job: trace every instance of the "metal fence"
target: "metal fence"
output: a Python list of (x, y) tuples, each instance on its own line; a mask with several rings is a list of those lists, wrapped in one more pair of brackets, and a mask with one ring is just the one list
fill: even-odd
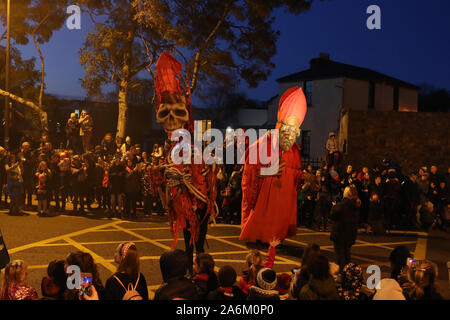
[(314, 170), (316, 170), (322, 167), (322, 159), (320, 158), (302, 158), (302, 166), (304, 169), (309, 165), (311, 165), (312, 166)]

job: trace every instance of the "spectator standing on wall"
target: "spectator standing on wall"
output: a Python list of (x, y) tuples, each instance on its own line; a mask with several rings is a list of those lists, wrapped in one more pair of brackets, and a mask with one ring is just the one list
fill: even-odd
[(83, 150), (86, 154), (91, 148), (91, 143), (92, 133), (94, 125), (93, 121), (91, 117), (87, 112), (87, 111), (83, 110), (80, 117), (79, 121), (80, 129), (80, 136), (82, 140), (83, 146)]
[(329, 135), (329, 139), (327, 140), (326, 147), (328, 154), (328, 165), (329, 165), (333, 164), (335, 155), (335, 153), (339, 153), (338, 139), (337, 141), (336, 136), (337, 135), (333, 132), (330, 132)]
[(72, 150), (77, 153), (79, 144), (78, 140), (80, 127), (78, 121), (77, 116), (75, 113), (71, 113), (70, 117), (66, 125), (66, 130), (67, 142), (66, 147), (68, 150)]

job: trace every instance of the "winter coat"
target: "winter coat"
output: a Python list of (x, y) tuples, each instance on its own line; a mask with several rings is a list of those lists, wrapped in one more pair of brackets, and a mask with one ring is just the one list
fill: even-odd
[(125, 190), (126, 193), (138, 193), (140, 190), (140, 180), (138, 171), (127, 167), (126, 169)]
[(197, 289), (194, 282), (183, 277), (178, 279), (172, 279), (166, 283), (161, 286), (155, 293), (154, 300), (173, 300), (177, 299), (192, 300), (199, 300)]
[(357, 205), (355, 200), (345, 198), (331, 209), (330, 219), (334, 221), (330, 238), (332, 241), (338, 243), (342, 245), (353, 245), (356, 239), (359, 220), (359, 209)]
[(342, 300), (338, 294), (336, 284), (333, 278), (331, 276), (324, 280), (317, 280), (312, 277), (308, 283), (301, 289), (299, 296), (299, 300)]
[(110, 168), (109, 172), (109, 176), (111, 191), (111, 193), (118, 194), (124, 193), (125, 191), (125, 170), (123, 166), (119, 165), (117, 166), (113, 164)]
[(212, 274), (198, 274), (194, 276), (193, 280), (197, 288), (197, 291), (200, 299), (203, 300), (207, 299), (208, 294), (212, 291), (216, 290), (218, 286), (218, 282), (217, 277), (214, 273)]

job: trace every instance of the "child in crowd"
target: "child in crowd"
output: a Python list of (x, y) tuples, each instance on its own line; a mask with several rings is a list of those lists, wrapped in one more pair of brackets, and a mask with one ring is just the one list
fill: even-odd
[[(71, 253), (66, 257), (64, 266), (66, 271), (67, 271), (68, 266), (75, 265), (80, 268), (81, 273), (90, 273), (92, 276), (92, 286), (94, 286), (100, 297), (100, 299), (103, 299), (104, 287), (100, 278), (97, 266), (91, 254), (84, 252), (79, 251), (77, 252)], [(78, 300), (82, 298), (78, 289), (66, 289), (64, 295), (65, 300)]]
[(290, 298), (295, 299), (299, 299), (299, 294), (303, 286), (307, 284), (310, 278), (308, 271), (308, 264), (312, 257), (316, 255), (320, 254), (320, 247), (316, 244), (311, 244), (306, 247), (303, 252), (301, 264), (299, 268), (293, 270), (293, 275), (289, 292)]
[(369, 210), (368, 225), (367, 232), (372, 231), (374, 235), (379, 235), (385, 233), (384, 224), (384, 212), (383, 207), (378, 194), (376, 192), (372, 192), (370, 199)]
[(437, 290), (435, 281), (438, 275), (438, 269), (436, 264), (428, 260), (423, 260), (421, 261), (412, 261), (407, 267), (407, 278), (409, 282), (410, 286), (401, 286), (404, 288), (403, 293), (407, 300), (441, 300), (443, 299), (441, 295)]
[(242, 292), (236, 284), (237, 275), (235, 270), (231, 266), (228, 265), (221, 267), (218, 273), (218, 283), (219, 287), (215, 290), (210, 292), (208, 295), (208, 300), (226, 300), (230, 301), (245, 300), (246, 298), (245, 294)]
[(36, 176), (38, 184), (36, 188), (36, 191), (38, 203), (38, 215), (43, 216), (48, 214), (49, 200), (48, 190), (49, 188), (49, 182), (51, 177), (51, 173), (45, 161), (41, 161), (38, 167), (38, 171), (36, 172)]
[(251, 286), (255, 284), (256, 276), (260, 269), (265, 268), (273, 268), (276, 252), (276, 246), (280, 244), (281, 240), (274, 238), (270, 243), (270, 245), (266, 259), (263, 265), (262, 254), (257, 250), (253, 250), (247, 255), (246, 260), (248, 269), (244, 270), (242, 277), (239, 282), (239, 288), (248, 296)]
[(277, 277), (276, 273), (271, 269), (267, 268), (263, 268), (258, 271), (255, 281), (255, 284), (250, 287), (249, 296), (248, 294), (247, 300), (280, 300), (280, 296), (278, 291), (276, 290), (277, 286)]
[(194, 264), (193, 269), (195, 276), (193, 277), (194, 283), (195, 283), (199, 294), (199, 298), (202, 300), (206, 299), (210, 292), (216, 290), (218, 286), (218, 282), (217, 277), (214, 271), (215, 264), (213, 259), (211, 255), (206, 253), (199, 253), (194, 260)]
[[(127, 242), (119, 245), (116, 249), (114, 257), (114, 261), (118, 264), (117, 272), (109, 278), (106, 282), (104, 293), (104, 300), (148, 300), (148, 291), (146, 279), (140, 270), (140, 260), (136, 245), (132, 242)], [(126, 292), (130, 289), (135, 292)]]
[(337, 292), (336, 283), (330, 273), (330, 265), (328, 260), (323, 254), (319, 254), (311, 257), (311, 259), (308, 263), (307, 270), (310, 276), (308, 283), (304, 285), (300, 292), (299, 296), (299, 300), (339, 300), (341, 299)]
[(160, 264), (161, 274), (164, 282), (155, 293), (154, 300), (199, 300), (197, 288), (192, 280), (185, 278), (189, 268), (189, 258), (185, 251), (177, 249), (163, 253), (160, 258)]
[(38, 299), (38, 296), (36, 290), (30, 286), (26, 285), (27, 269), (27, 265), (24, 261), (20, 260), (15, 260), (7, 265), (4, 273), (2, 285), (0, 291), (0, 300), (34, 300)]
[(64, 300), (64, 292), (67, 286), (67, 275), (64, 268), (65, 260), (54, 260), (49, 263), (47, 270), (47, 275), (42, 279), (41, 286), (41, 292), (45, 299), (50, 300), (48, 299), (59, 300)]
[(339, 296), (345, 300), (369, 300), (369, 297), (365, 290), (363, 290), (363, 281), (364, 281), (362, 268), (354, 263), (348, 263), (344, 268), (341, 273), (341, 279), (340, 283), (338, 287), (338, 292)]

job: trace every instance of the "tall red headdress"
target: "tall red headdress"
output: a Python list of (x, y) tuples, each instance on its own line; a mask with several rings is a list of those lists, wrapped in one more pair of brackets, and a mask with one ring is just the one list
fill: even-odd
[(295, 116), (298, 120), (300, 124), (303, 123), (307, 110), (307, 102), (304, 94), (302, 88), (298, 87), (293, 87), (285, 92), (280, 100), (279, 104), (279, 108), (277, 117), (279, 121), (276, 128), (279, 129), (281, 125), (280, 121), (284, 121), (291, 116)]
[(166, 93), (185, 96), (188, 110), (189, 112), (189, 121), (187, 125), (189, 131), (193, 131), (193, 123), (192, 110), (190, 101), (188, 81), (183, 77), (181, 72), (183, 68), (182, 64), (171, 55), (165, 51), (160, 56), (155, 65), (156, 70), (155, 89), (158, 101), (156, 109), (157, 113), (162, 100), (162, 96)]

